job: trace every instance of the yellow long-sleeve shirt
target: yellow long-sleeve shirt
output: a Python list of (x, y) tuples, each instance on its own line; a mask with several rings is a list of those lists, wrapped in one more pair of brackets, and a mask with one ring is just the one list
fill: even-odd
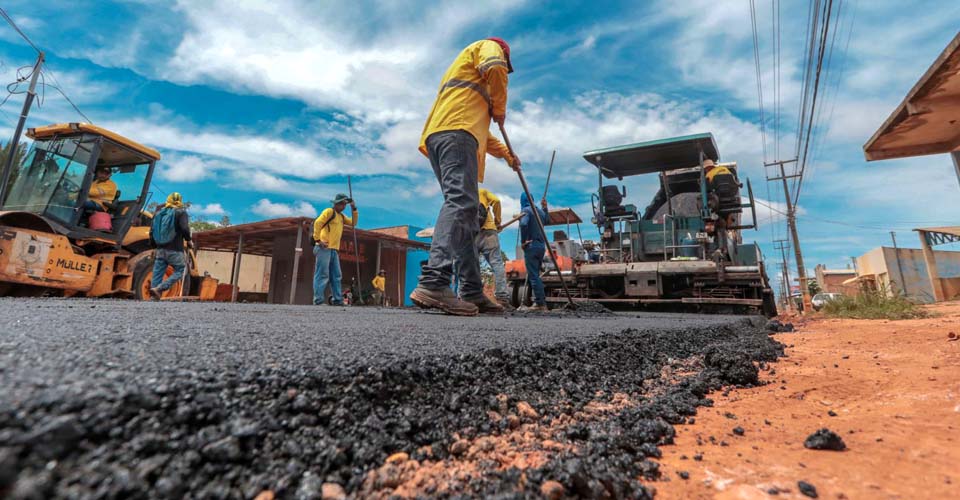
[[(479, 200), (481, 205), (488, 208), (487, 216), (484, 223), (481, 228), (485, 230), (497, 230), (501, 222), (501, 202), (498, 197), (484, 188), (479, 188)], [(492, 209), (492, 215), (489, 209)]]
[(339, 214), (332, 208), (327, 208), (318, 216), (314, 223), (313, 239), (324, 244), (330, 249), (339, 251), (340, 247), (344, 224), (355, 228), (358, 220), (358, 213), (356, 209), (352, 209), (352, 217), (347, 217), (341, 213)]
[(481, 40), (466, 47), (456, 58), (443, 75), (436, 100), (424, 126), (419, 145), (420, 152), (427, 156), (426, 140), (432, 134), (443, 131), (463, 130), (471, 134), (478, 142), (478, 179), (481, 183), (484, 178), (486, 152), (498, 158), (509, 158), (509, 149), (489, 133), (491, 115), (504, 115), (506, 111), (508, 72), (505, 54), (498, 43), (488, 40)]
[(386, 285), (385, 277), (381, 276), (377, 276), (372, 280), (372, 284), (375, 288), (381, 292), (385, 292), (385, 283)]
[(116, 196), (117, 190), (117, 186), (114, 181), (109, 179), (102, 181), (94, 179), (88, 192), (88, 200), (92, 201), (98, 204), (102, 209), (106, 209), (103, 203), (112, 203)]

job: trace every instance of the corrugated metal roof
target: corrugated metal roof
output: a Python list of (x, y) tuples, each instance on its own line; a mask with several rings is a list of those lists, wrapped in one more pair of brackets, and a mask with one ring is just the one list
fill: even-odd
[[(304, 248), (309, 248), (312, 226), (314, 219), (305, 217), (291, 217), (274, 219), (235, 225), (194, 233), (193, 238), (198, 250), (237, 252), (240, 234), (243, 234), (243, 254), (273, 256), (274, 238), (282, 233), (295, 232), (299, 226), (306, 231), (303, 243)], [(380, 241), (395, 245), (409, 248), (428, 249), (429, 245), (416, 241), (370, 230), (356, 229), (357, 237), (362, 240)], [(344, 237), (352, 237), (353, 228), (344, 226)]]
[(692, 167), (700, 164), (700, 152), (702, 151), (706, 158), (719, 162), (719, 152), (715, 141), (711, 133), (703, 133), (594, 150), (583, 153), (584, 159), (598, 167), (606, 178), (616, 178)]

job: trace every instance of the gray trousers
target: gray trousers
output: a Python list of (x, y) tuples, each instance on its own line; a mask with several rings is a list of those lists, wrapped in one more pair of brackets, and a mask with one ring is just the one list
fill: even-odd
[(479, 206), (477, 150), (478, 144), (475, 138), (466, 131), (457, 130), (434, 133), (427, 138), (426, 144), (430, 161), (441, 188), (444, 201), (436, 221), (428, 262), (423, 268), (419, 280), (419, 286), (427, 289), (438, 290), (450, 287), (453, 277), (455, 261), (459, 285), (459, 295), (463, 298), (476, 298), (484, 293), (475, 238), (479, 230), (478, 214)]
[(479, 255), (486, 259), (491, 268), (494, 277), (496, 298), (500, 300), (507, 300), (508, 296), (505, 272), (505, 266), (500, 245), (498, 233), (496, 230), (482, 229), (476, 239), (476, 243)]

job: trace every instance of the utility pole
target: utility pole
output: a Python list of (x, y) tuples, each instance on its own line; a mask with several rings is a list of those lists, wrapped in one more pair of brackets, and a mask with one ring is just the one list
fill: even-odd
[(17, 153), (22, 132), (33, 101), (36, 95), (35, 91), (38, 79), (45, 56), (43, 52), (40, 52), (31, 75), (31, 79), (19, 120), (12, 139), (9, 153), (3, 168), (2, 177), (2, 183), (0, 183), (0, 207), (5, 202), (7, 194), (7, 187)]
[(787, 206), (787, 222), (790, 234), (791, 234), (797, 267), (798, 278), (800, 285), (804, 312), (808, 312), (812, 310), (811, 298), (809, 293), (808, 280), (804, 266), (799, 237), (797, 230), (795, 207), (792, 202), (787, 179), (801, 177), (797, 174), (791, 175), (786, 175), (784, 165), (788, 163), (794, 163), (798, 160), (794, 159), (768, 163), (764, 163), (764, 167), (773, 166), (778, 166), (780, 173), (779, 177), (768, 178), (768, 180), (781, 180), (783, 186), (785, 202)]
[(908, 294), (906, 285), (901, 261), (895, 235), (895, 231), (890, 231), (891, 236), (895, 252), (896, 260), (900, 278), (900, 288), (906, 298)]
[(775, 244), (775, 249), (779, 250), (781, 254), (781, 267), (782, 281), (785, 287), (785, 292), (786, 302), (789, 308), (793, 310), (793, 303), (790, 292), (790, 280), (786, 252), (788, 245), (788, 240), (783, 239), (772, 242)]

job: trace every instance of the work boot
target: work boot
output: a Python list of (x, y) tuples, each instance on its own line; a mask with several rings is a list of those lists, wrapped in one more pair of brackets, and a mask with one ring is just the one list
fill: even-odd
[(511, 311), (515, 309), (510, 302), (510, 300), (505, 298), (497, 298), (497, 303), (503, 307), (505, 311)]
[(502, 313), (505, 309), (502, 305), (492, 300), (485, 295), (481, 295), (475, 298), (463, 299), (477, 306), (479, 313)]
[(161, 300), (162, 292), (157, 288), (150, 288), (149, 290), (149, 294), (152, 300)]
[(445, 288), (438, 290), (432, 290), (417, 286), (411, 294), (410, 298), (418, 307), (426, 309), (438, 309), (443, 311), (448, 314), (463, 316), (475, 316), (478, 312), (477, 306), (469, 302), (464, 301), (457, 297), (450, 288)]
[(534, 312), (532, 313), (548, 312), (549, 308), (544, 304), (535, 304), (528, 306), (522, 306), (516, 310), (519, 312), (524, 313)]

